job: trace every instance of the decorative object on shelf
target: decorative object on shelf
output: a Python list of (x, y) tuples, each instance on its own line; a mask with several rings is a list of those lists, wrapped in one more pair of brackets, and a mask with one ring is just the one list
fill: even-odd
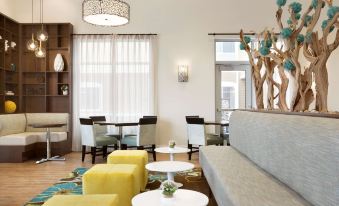
[(68, 85), (65, 84), (60, 87), (60, 88), (62, 92), (63, 95), (68, 95)]
[(36, 51), (35, 49), (35, 54), (37, 58), (44, 58), (46, 56), (46, 52), (45, 48), (42, 47), (42, 43), (40, 40), (39, 45), (39, 47)]
[(8, 40), (5, 40), (5, 52), (7, 52), (9, 47), (10, 47), (8, 43)]
[[(328, 112), (328, 89), (329, 83), (328, 79), (327, 62), (332, 52), (338, 48), (339, 44), (339, 7), (333, 5), (333, 0), (311, 0), (309, 6), (302, 12), (302, 4), (295, 2), (285, 7), (286, 1), (277, 1), (278, 8), (275, 16), (278, 23), (278, 28), (281, 35), (282, 46), (278, 46), (278, 37), (273, 29), (267, 29), (255, 35), (259, 42), (256, 46), (247, 41), (242, 29), (240, 33), (241, 45), (241, 49), (246, 51), (248, 55), (252, 70), (252, 76), (254, 84), (256, 97), (256, 104), (259, 109), (265, 109), (264, 105), (263, 86), (266, 81), (268, 87), (267, 102), (267, 109), (273, 110), (276, 103), (281, 111), (287, 111), (302, 112), (311, 110), (310, 106), (315, 99), (315, 110), (321, 112)], [(321, 14), (327, 4), (328, 9), (327, 18), (323, 22), (319, 31), (316, 25), (322, 16)], [(284, 9), (289, 12), (289, 17), (287, 24), (282, 21)], [(291, 100), (287, 102), (287, 93), (291, 93)], [(277, 80), (272, 76), (278, 76), (281, 80)], [(278, 102), (274, 102), (277, 98)], [(257, 48), (250, 48), (254, 46)]]
[(2, 36), (0, 34), (0, 40), (2, 40)]
[(11, 63), (10, 66), (10, 70), (12, 71), (16, 71), (16, 65), (13, 63)]
[(11, 44), (11, 48), (14, 49), (15, 49), (16, 45), (16, 43), (12, 41)]
[(176, 144), (174, 140), (170, 140), (169, 143), (169, 148), (173, 148), (171, 149), (175, 148), (175, 146)]
[(5, 113), (15, 113), (17, 107), (16, 106), (15, 102), (8, 100), (6, 100), (4, 106), (5, 104)]
[[(30, 51), (35, 51), (38, 47), (38, 42), (34, 39), (34, 35), (33, 30), (32, 28), (32, 36), (31, 34), (32, 38), (31, 39), (27, 41), (26, 46), (26, 48)], [(31, 16), (32, 20), (32, 25), (33, 23), (34, 19), (33, 21), (34, 5), (34, 0), (31, 1), (32, 7), (32, 18)]]
[(91, 24), (102, 26), (117, 26), (124, 25), (128, 23), (130, 19), (130, 8), (129, 4), (123, 1), (119, 0), (84, 0), (82, 5), (83, 7), (83, 20)]
[(64, 63), (62, 55), (59, 53), (58, 53), (55, 58), (54, 63), (54, 69), (56, 72), (60, 72), (63, 71), (64, 67)]
[(188, 66), (186, 65), (179, 65), (178, 68), (178, 82), (188, 82)]
[(163, 196), (166, 198), (171, 198), (178, 188), (176, 183), (175, 182), (170, 180), (168, 180), (164, 181), (161, 185), (160, 188), (162, 191)]
[(43, 0), (40, 0), (40, 18), (41, 28), (37, 33), (37, 37), (38, 41), (42, 41), (43, 42), (48, 40), (48, 34), (46, 30), (44, 29), (43, 18)]
[(16, 94), (12, 91), (5, 91), (5, 95), (12, 96), (14, 96)]

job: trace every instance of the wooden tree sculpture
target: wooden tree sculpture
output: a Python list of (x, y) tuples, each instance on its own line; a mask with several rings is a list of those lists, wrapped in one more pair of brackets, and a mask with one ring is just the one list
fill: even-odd
[[(257, 50), (250, 51), (252, 56), (259, 55), (266, 62), (265, 66), (268, 65), (266, 80), (268, 84), (272, 83), (279, 91), (278, 95), (273, 98), (279, 97), (278, 105), (281, 110), (302, 111), (308, 110), (310, 105), (314, 100), (314, 95), (312, 89), (312, 74), (315, 78), (316, 90), (316, 110), (323, 112), (327, 112), (328, 77), (326, 65), (328, 59), (330, 55), (339, 45), (339, 7), (332, 6), (332, 0), (312, 0), (311, 4), (305, 12), (301, 16), (302, 6), (299, 2), (293, 2), (288, 6), (289, 18), (287, 22), (288, 26), (284, 26), (282, 22), (283, 7), (287, 4), (287, 0), (277, 0), (278, 10), (276, 13), (276, 18), (283, 42), (283, 47), (277, 49), (276, 38), (274, 32), (266, 30), (260, 35), (260, 48)], [(315, 29), (322, 10), (327, 3), (329, 8), (327, 12), (328, 19), (323, 21), (322, 26), (323, 33), (321, 39)], [(292, 99), (289, 108), (286, 103), (286, 92), (289, 84), (292, 86)], [(282, 83), (277, 83), (272, 77), (276, 65)], [(305, 57), (309, 63), (302, 68), (300, 61), (300, 54), (301, 48)], [(337, 30), (334, 42), (328, 45), (328, 38), (330, 33), (336, 29)], [(247, 42), (244, 41), (245, 38), (241, 32), (242, 49), (246, 47)], [(285, 71), (289, 72), (290, 79), (287, 78)], [(272, 94), (268, 93), (268, 99), (271, 99)], [(301, 33), (305, 30), (305, 35)], [(269, 104), (268, 109), (272, 109)]]
[(263, 76), (261, 74), (262, 71), (264, 71), (263, 64), (263, 57), (255, 55), (251, 52), (251, 48), (248, 44), (251, 42), (251, 38), (248, 37), (243, 35), (243, 31), (241, 29), (240, 36), (241, 40), (243, 43), (241, 45), (241, 49), (246, 51), (247, 54), (249, 58), (250, 66), (251, 64), (252, 78), (254, 83), (256, 99), (257, 108), (260, 109), (264, 109), (263, 94), (263, 85), (265, 81), (267, 73), (265, 72)]

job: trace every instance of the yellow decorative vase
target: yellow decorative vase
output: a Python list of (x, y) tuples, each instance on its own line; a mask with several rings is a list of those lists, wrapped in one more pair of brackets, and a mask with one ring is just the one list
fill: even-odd
[(5, 113), (14, 113), (16, 110), (16, 106), (15, 102), (8, 100), (6, 101), (5, 102)]

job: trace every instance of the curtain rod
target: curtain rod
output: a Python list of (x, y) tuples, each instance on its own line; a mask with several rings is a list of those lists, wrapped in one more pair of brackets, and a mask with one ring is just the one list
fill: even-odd
[[(228, 36), (233, 35), (231, 36), (240, 35), (240, 33), (208, 33), (208, 35), (213, 36), (223, 35), (224, 36)], [(244, 35), (255, 35), (255, 33), (244, 33)]]
[(103, 35), (101, 36), (108, 35), (148, 35), (150, 36), (159, 35), (157, 34), (150, 33), (146, 34), (137, 34), (133, 33), (127, 34), (128, 33), (113, 34), (97, 34), (94, 33), (90, 34), (71, 34), (75, 36), (88, 35)]
[[(239, 33), (208, 33), (208, 35), (213, 36), (220, 36), (218, 35), (227, 36), (238, 36), (241, 34)], [(257, 34), (255, 33), (251, 32), (253, 33), (244, 33), (244, 35), (251, 35), (255, 36)], [(275, 35), (280, 35), (280, 33), (275, 33)]]

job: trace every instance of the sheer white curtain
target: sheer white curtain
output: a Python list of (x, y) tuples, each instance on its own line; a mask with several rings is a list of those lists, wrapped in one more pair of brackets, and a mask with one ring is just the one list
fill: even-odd
[(108, 121), (119, 122), (137, 121), (143, 115), (155, 115), (155, 94), (156, 42), (156, 36), (144, 35), (79, 35), (74, 37), (73, 64), (73, 69), (74, 73), (73, 78), (74, 89), (73, 96), (73, 150), (78, 151), (81, 147), (81, 141), (79, 119), (81, 117), (88, 117), (92, 115), (105, 115)]

